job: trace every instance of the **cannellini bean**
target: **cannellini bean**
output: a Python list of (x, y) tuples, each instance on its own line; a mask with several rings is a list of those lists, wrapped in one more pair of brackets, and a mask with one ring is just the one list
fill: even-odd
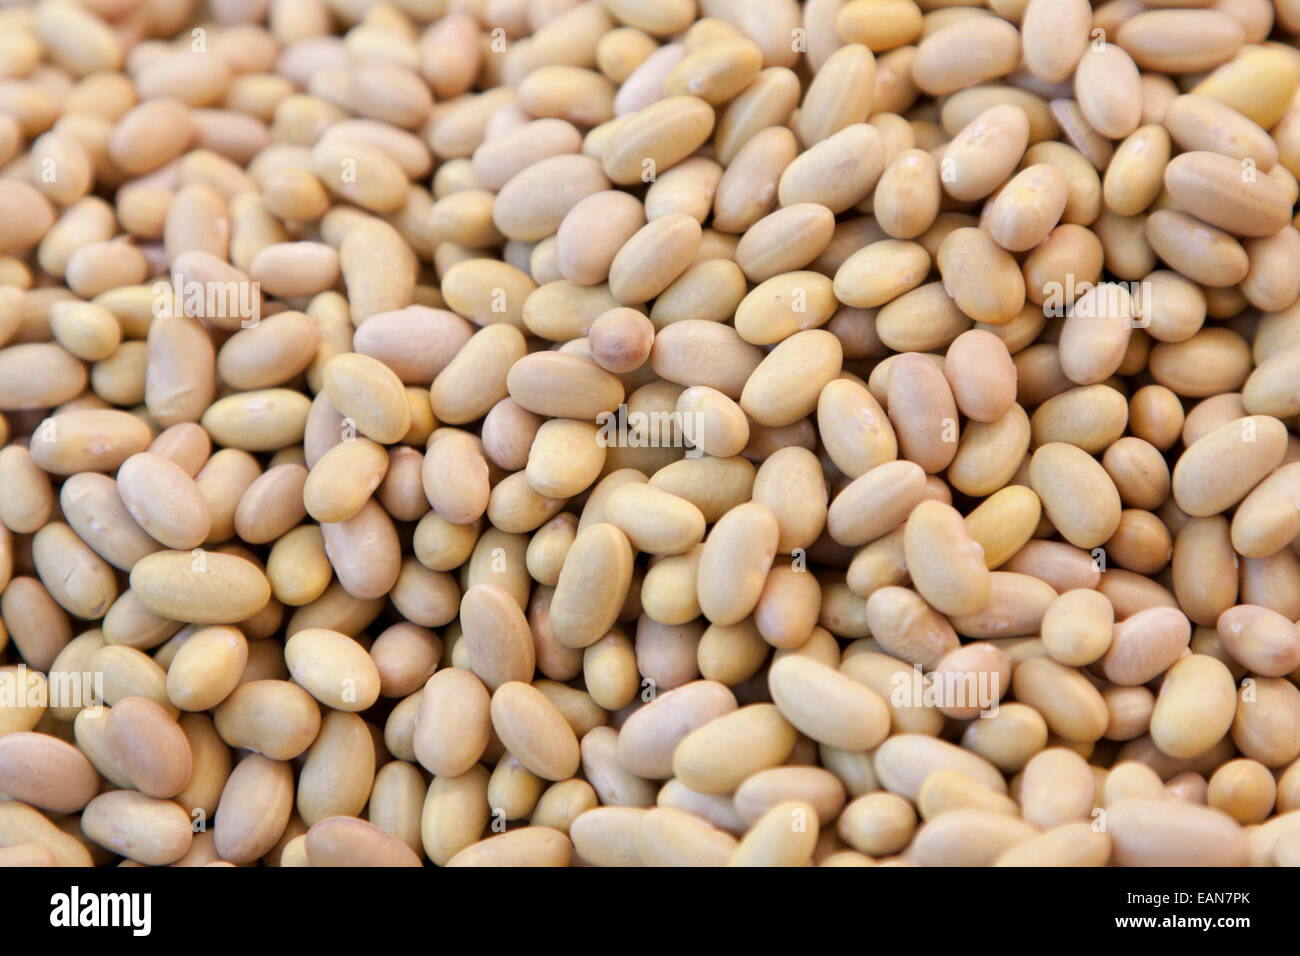
[(400, 0), (386, 4), (337, 0), (40, 0), (0, 18), (0, 865), (537, 866), (1170, 866), (1300, 864), (1300, 304), (1300, 80), (1297, 0), (1158, 2), (863, 0)]

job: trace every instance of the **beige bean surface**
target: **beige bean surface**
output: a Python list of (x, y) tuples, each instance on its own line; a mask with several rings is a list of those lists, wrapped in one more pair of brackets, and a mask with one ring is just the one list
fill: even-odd
[(0, 864), (358, 866), (781, 865), (1223, 865), (1300, 863), (1300, 306), (1300, 11), (1292, 0), (1169, 2), (826, 0), (302, 0), (32, 0), (0, 12)]

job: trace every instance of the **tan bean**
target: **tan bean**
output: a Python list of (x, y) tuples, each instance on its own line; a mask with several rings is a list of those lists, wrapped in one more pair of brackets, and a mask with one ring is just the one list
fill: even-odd
[(885, 651), (919, 667), (934, 667), (945, 655), (959, 646), (959, 642), (951, 624), (910, 589), (898, 586), (885, 586), (873, 592), (866, 602), (866, 619), (871, 633)]
[(1231, 726), (1236, 711), (1235, 684), (1228, 668), (1215, 658), (1199, 654), (1192, 654), (1175, 662), (1166, 673), (1151, 717), (1150, 730), (1152, 738), (1162, 752), (1173, 757), (1193, 757), (1203, 753), (1225, 736)]
[[(1054, 442), (1041, 446), (1034, 454), (1030, 464), (1030, 483), (1043, 501), (1045, 513), (1066, 539), (1080, 548), (1094, 547), (1107, 540), (1118, 526), (1121, 508), (1118, 494), (1110, 478), (1095, 459), (1075, 446)], [(1085, 499), (1088, 503), (1086, 508), (1081, 506)]]
[(1186, 150), (1206, 150), (1242, 159), (1252, 159), (1264, 172), (1272, 169), (1276, 162), (1278, 147), (1258, 124), (1228, 103), (1199, 92), (1174, 97), (1168, 104), (1162, 122), (1173, 141)]
[(1241, 47), (1245, 31), (1240, 21), (1226, 13), (1214, 10), (1148, 11), (1124, 22), (1117, 36), (1117, 42), (1132, 55), (1140, 67), (1172, 73), (1193, 72), (1212, 68), (1230, 59)]
[(885, 305), (923, 282), (929, 272), (930, 258), (925, 249), (916, 243), (895, 239), (888, 239), (868, 245), (848, 257), (835, 274), (835, 294), (837, 299), (847, 305), (866, 308)]
[(561, 570), (550, 612), (551, 626), (558, 641), (565, 646), (575, 648), (586, 647), (603, 637), (614, 623), (625, 601), (632, 577), (633, 553), (627, 539), (616, 526), (601, 522), (581, 529), (569, 550)]
[(805, 417), (815, 409), (823, 386), (840, 374), (842, 362), (842, 349), (837, 338), (825, 330), (808, 330), (796, 333), (777, 345), (751, 374), (740, 396), (740, 406), (752, 419), (760, 424), (775, 427), (791, 424)]
[(871, 856), (886, 856), (902, 849), (911, 838), (916, 824), (916, 813), (907, 801), (892, 793), (879, 792), (862, 795), (846, 806), (836, 825), (838, 834), (853, 847)]
[(1242, 604), (1225, 609), (1219, 616), (1216, 625), (1223, 647), (1231, 657), (1246, 667), (1249, 671), (1271, 677), (1280, 677), (1290, 673), (1300, 666), (1300, 632), (1287, 617), (1272, 609), (1250, 604)]
[(1013, 673), (1012, 689), (1017, 700), (1027, 704), (1041, 713), (1051, 731), (1068, 741), (1089, 742), (1099, 739), (1105, 731), (1109, 720), (1106, 704), (1100, 693), (1083, 675), (1048, 658), (1035, 658), (1022, 662)]
[(1024, 154), (1029, 135), (1028, 118), (1018, 106), (1004, 104), (992, 107), (968, 123), (948, 146), (940, 164), (940, 176), (944, 189), (955, 198), (966, 200), (978, 199), (988, 195), (1004, 182)]
[(1278, 420), (1268, 416), (1250, 416), (1226, 423), (1195, 441), (1180, 457), (1173, 471), (1172, 486), (1174, 499), (1185, 513), (1196, 517), (1212, 515), (1226, 510), (1241, 499), (1281, 461), (1285, 443), (1285, 431)]
[(688, 156), (709, 137), (714, 125), (714, 113), (707, 103), (695, 96), (669, 96), (637, 111), (620, 124), (618, 137), (604, 153), (601, 162), (606, 174), (616, 183), (627, 184), (642, 181), (647, 174), (653, 175), (667, 169)]
[(1025, 64), (1034, 75), (1048, 82), (1060, 82), (1069, 78), (1087, 49), (1087, 38), (1092, 22), (1091, 10), (1084, 10), (1082, 4), (1065, 0), (1038, 0), (1026, 6), (1021, 26)]
[(660, 377), (685, 386), (708, 385), (734, 400), (739, 399), (747, 381), (764, 357), (758, 348), (744, 341), (735, 330), (716, 322), (686, 319), (659, 330), (649, 358), (651, 367)]
[(889, 712), (883, 701), (871, 689), (832, 669), (800, 655), (789, 655), (774, 663), (769, 673), (769, 685), (775, 702), (782, 715), (801, 731), (819, 742), (849, 750), (871, 749), (888, 734)]
[(1101, 135), (1115, 139), (1125, 137), (1135, 131), (1140, 123), (1142, 102), (1138, 69), (1131, 56), (1118, 44), (1106, 43), (1100, 48), (1093, 46), (1083, 54), (1075, 74), (1074, 88), (1079, 107), (1088, 124)]
[(948, 615), (972, 614), (984, 607), (990, 597), (991, 579), (982, 551), (971, 538), (962, 517), (955, 509), (936, 501), (922, 501), (913, 508), (907, 519), (904, 537), (904, 549), (910, 574), (917, 591), (935, 608)]
[(509, 594), (495, 585), (480, 584), (468, 589), (461, 601), (460, 610), (463, 632), (462, 639), (467, 650), (470, 669), (492, 690), (508, 681), (526, 680), (532, 674), (535, 661), (531, 633), (521, 608)]
[(953, 24), (937, 30), (924, 38), (919, 46), (913, 72), (918, 86), (927, 93), (939, 95), (1010, 73), (1016, 67), (1020, 54), (1019, 35), (998, 17), (973, 19), (962, 25)]
[(493, 694), (491, 709), (493, 726), (503, 743), (525, 766), (545, 779), (564, 780), (572, 776), (579, 766), (578, 742), (572, 731), (559, 712), (542, 693), (526, 683), (515, 681), (502, 684)]
[(1278, 184), (1269, 176), (1244, 177), (1241, 162), (1232, 157), (1204, 151), (1185, 152), (1171, 160), (1165, 171), (1165, 183), (1172, 197), (1192, 215), (1232, 233), (1249, 236), (1271, 236), (1288, 223), (1290, 203)]
[(58, 413), (42, 423), (31, 446), (31, 459), (44, 470), (53, 474), (72, 474), (84, 471), (112, 471), (134, 454), (145, 449), (153, 436), (149, 426), (129, 413), (107, 408), (83, 408)]
[(1243, 865), (1249, 854), (1245, 835), (1238, 824), (1225, 814), (1209, 808), (1180, 802), (1133, 799), (1119, 802), (1107, 810), (1108, 828), (1114, 846), (1114, 860), (1119, 865), (1186, 865), (1195, 859), (1197, 865)]
[(1268, 770), (1261, 764), (1246, 758), (1241, 758), (1224, 764), (1211, 776), (1206, 800), (1211, 807), (1227, 813), (1242, 824), (1258, 823), (1266, 819), (1273, 807), (1277, 792), (1277, 786)]
[(183, 732), (168, 712), (152, 701), (142, 697), (128, 697), (116, 702), (110, 711), (105, 724), (107, 742), (116, 764), (138, 790), (150, 797), (164, 798), (176, 796), (190, 780), (193, 764), (190, 746)]
[(1244, 279), (1249, 269), (1248, 257), (1237, 241), (1225, 232), (1212, 227), (1185, 213), (1162, 209), (1150, 214), (1146, 224), (1146, 237), (1152, 249), (1170, 265), (1186, 276), (1204, 285), (1215, 287), (1229, 286)]
[(230, 746), (245, 747), (274, 760), (289, 760), (306, 751), (318, 733), (321, 719), (318, 705), (309, 693), (294, 683), (282, 680), (254, 680), (240, 685), (215, 711), (214, 718), (217, 731)]
[(176, 861), (189, 849), (192, 837), (188, 815), (176, 803), (151, 797), (135, 791), (115, 790), (97, 796), (86, 807), (81, 818), (83, 830), (90, 839), (112, 851), (147, 865), (161, 865)]
[(720, 518), (706, 540), (700, 560), (698, 595), (701, 609), (711, 622), (724, 625), (737, 623), (752, 611), (758, 600), (775, 554), (779, 536), (779, 526), (771, 510), (759, 504), (751, 503), (733, 508)]
[(5, 792), (17, 800), (43, 810), (58, 813), (78, 812), (92, 799), (98, 788), (98, 775), (88, 759), (73, 745), (46, 734), (26, 732), (10, 732), (0, 738), (0, 779), (4, 782)]
[(201, 424), (219, 444), (248, 451), (273, 451), (293, 444), (302, 439), (310, 402), (302, 394), (288, 389), (266, 389), (232, 394), (215, 402), (202, 415)]
[(960, 411), (977, 422), (996, 422), (1008, 412), (1015, 400), (1016, 371), (1005, 345), (990, 332), (973, 328), (954, 339), (947, 352), (944, 373), (952, 389), (954, 399)]
[(686, 735), (673, 752), (673, 768), (675, 776), (691, 789), (704, 793), (728, 793), (755, 771), (775, 766), (785, 759), (794, 745), (796, 733), (772, 704), (753, 704), (717, 717)]
[(1068, 665), (1079, 666), (1090, 663), (1100, 658), (1110, 645), (1114, 620), (1114, 610), (1105, 596), (1087, 589), (1076, 589), (1065, 592), (1055, 599), (1045, 615), (1042, 624), (1042, 636), (1046, 649), (1053, 659)]
[(935, 772), (950, 770), (963, 774), (998, 794), (1006, 793), (1006, 785), (999, 771), (981, 757), (939, 739), (918, 734), (900, 734), (891, 737), (877, 749), (874, 764), (882, 786), (887, 790), (914, 801), (925, 781)]
[(311, 171), (330, 192), (343, 199), (375, 212), (387, 212), (398, 208), (405, 199), (407, 182), (406, 175), (394, 159), (382, 150), (357, 138), (330, 136), (322, 139), (311, 152)]
[(1165, 607), (1153, 607), (1141, 611), (1118, 622), (1113, 630), (1111, 644), (1101, 661), (1101, 669), (1113, 683), (1129, 686), (1143, 683), (1162, 672), (1181, 656), (1190, 639), (1191, 627), (1186, 617), (1177, 609)]
[(435, 378), (430, 390), (433, 411), (438, 420), (452, 424), (464, 424), (480, 417), (508, 393), (506, 378), (512, 364), (524, 355), (526, 349), (522, 334), (510, 325), (496, 323), (480, 329)]
[(235, 689), (248, 659), (248, 644), (242, 633), (233, 627), (218, 626), (201, 629), (190, 635), (173, 658), (167, 670), (167, 697), (175, 706), (188, 711), (203, 711), (217, 706)]
[(961, 311), (974, 320), (994, 324), (1002, 324), (1011, 320), (1024, 304), (1024, 280), (1012, 257), (981, 230), (970, 228), (959, 228), (950, 233), (940, 245), (935, 262), (944, 280), (944, 285)]
[(131, 572), (131, 585), (146, 607), (162, 616), (194, 623), (231, 623), (250, 617), (262, 608), (269, 598), (270, 589), (265, 577), (258, 567), (241, 558), (216, 552), (206, 552), (196, 549), (197, 553), (163, 551), (147, 556), (136, 563)]
[(873, 199), (873, 210), (882, 229), (895, 239), (914, 239), (931, 227), (939, 211), (941, 196), (940, 167), (928, 152), (917, 149), (907, 149), (892, 158), (879, 179)]
[(332, 816), (319, 821), (307, 832), (305, 849), (310, 866), (419, 866), (420, 862), (414, 851), (396, 838), (369, 822), (348, 816)]
[(735, 250), (735, 260), (751, 281), (759, 282), (781, 273), (800, 269), (814, 260), (829, 244), (834, 228), (834, 216), (826, 207), (816, 203), (798, 203), (783, 208), (759, 220), (746, 230)]
[(887, 389), (889, 416), (897, 436), (900, 450), (905, 458), (921, 466), (926, 473), (935, 474), (948, 466), (956, 455), (958, 438), (956, 404), (943, 373), (930, 359), (919, 353), (903, 353), (890, 364)]
[(222, 825), (220, 836), (216, 840), (216, 848), (222, 859), (232, 862), (251, 862), (266, 854), (279, 840), (289, 822), (293, 807), (293, 776), (289, 764), (267, 758), (259, 754), (252, 754), (240, 761), (231, 773), (222, 790), (214, 821), (219, 818)]
[(373, 662), (363, 647), (347, 635), (326, 629), (308, 628), (296, 632), (285, 644), (285, 661), (294, 680), (320, 701), (337, 710), (360, 711), (372, 705), (379, 695), (379, 677)]
[(837, 308), (836, 297), (831, 283), (826, 277), (812, 271), (797, 271), (771, 277), (743, 298), (736, 309), (736, 328), (745, 340), (757, 345), (776, 344), (800, 331), (816, 328), (825, 324)]

